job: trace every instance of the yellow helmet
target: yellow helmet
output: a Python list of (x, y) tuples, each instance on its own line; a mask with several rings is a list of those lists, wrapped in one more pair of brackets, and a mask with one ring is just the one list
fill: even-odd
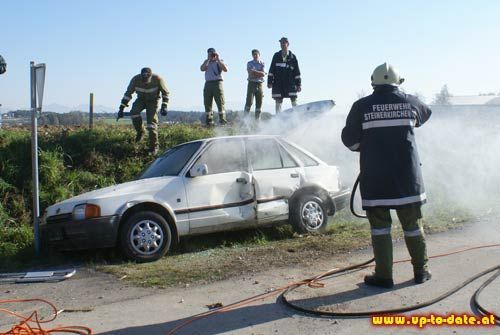
[(376, 67), (373, 72), (371, 79), (372, 86), (383, 85), (387, 85), (398, 86), (404, 82), (404, 78), (401, 78), (397, 70), (390, 64), (385, 63)]

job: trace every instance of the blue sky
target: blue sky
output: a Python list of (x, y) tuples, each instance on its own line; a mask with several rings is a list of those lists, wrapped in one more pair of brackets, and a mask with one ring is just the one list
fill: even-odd
[[(258, 47), (267, 68), (274, 52), (279, 50), (278, 38), (286, 35), (290, 41), (290, 49), (297, 55), (303, 78), (303, 91), (299, 96), (300, 103), (328, 99), (336, 99), (340, 109), (347, 109), (360, 94), (371, 92), (369, 77), (374, 67), (386, 61), (395, 65), (406, 79), (403, 86), (408, 93), (420, 92), (428, 103), (445, 83), (454, 95), (471, 95), (488, 92), (500, 93), (500, 1), (316, 1), (275, 0), (271, 1), (151, 1), (122, 1), (1, 0), (0, 53), (8, 62), (8, 72), (0, 77), (0, 103), (4, 105), (3, 110), (29, 106), (29, 61), (47, 63), (47, 69), (44, 105), (55, 103), (72, 107), (87, 103), (89, 93), (94, 91), (96, 104), (117, 108), (129, 81), (144, 66), (151, 66), (154, 72), (164, 77), (171, 92), (170, 109), (202, 110), (203, 73), (199, 69), (209, 47), (215, 47), (229, 67), (224, 83), (228, 109), (242, 109), (246, 92), (246, 62), (251, 59), (250, 50)], [(272, 112), (270, 91), (266, 89), (265, 106)]]

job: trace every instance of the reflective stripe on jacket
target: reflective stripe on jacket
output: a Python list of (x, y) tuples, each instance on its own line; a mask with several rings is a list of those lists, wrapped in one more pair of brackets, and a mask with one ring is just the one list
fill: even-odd
[(142, 79), (140, 73), (132, 78), (124, 95), (122, 102), (124, 101), (125, 103), (132, 99), (132, 94), (135, 92), (138, 98), (147, 101), (155, 100), (159, 99), (161, 94), (162, 99), (162, 103), (168, 103), (169, 97), (169, 92), (163, 79), (159, 76), (155, 74), (152, 75), (150, 82), (144, 82)]
[(297, 87), (301, 87), (301, 76), (297, 58), (290, 50), (287, 56), (284, 60), (281, 51), (277, 51), (273, 56), (268, 73), (268, 84), (272, 84), (272, 98), (278, 98), (297, 97)]

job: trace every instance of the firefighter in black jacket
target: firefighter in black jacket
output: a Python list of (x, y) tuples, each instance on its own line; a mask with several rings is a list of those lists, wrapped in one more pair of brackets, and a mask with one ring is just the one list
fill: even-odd
[(393, 264), (390, 209), (395, 209), (403, 228), (405, 241), (411, 257), (415, 283), (423, 283), (432, 277), (428, 269), (425, 239), (421, 221), (421, 205), (426, 202), (426, 198), (415, 139), (414, 127), (419, 127), (429, 119), (432, 111), (416, 97), (401, 92), (397, 87), (404, 81), (392, 66), (385, 63), (375, 68), (371, 79), (374, 90), (372, 94), (357, 101), (353, 105), (346, 121), (346, 125), (342, 132), (342, 141), (350, 150), (360, 152), (360, 187), (363, 207), (370, 222), (372, 242), (376, 265), (374, 274), (366, 276), (364, 280), (367, 285), (389, 288), (393, 287), (392, 266)]
[(282, 37), (279, 41), (281, 46), (281, 50), (275, 53), (272, 59), (268, 73), (268, 88), (272, 88), (272, 98), (275, 99), (276, 105), (275, 110), (277, 114), (282, 111), (281, 109), (283, 98), (290, 98), (292, 106), (296, 106), (297, 93), (301, 91), (301, 77), (298, 62), (296, 57), (292, 52), (288, 50), (289, 42), (286, 37)]

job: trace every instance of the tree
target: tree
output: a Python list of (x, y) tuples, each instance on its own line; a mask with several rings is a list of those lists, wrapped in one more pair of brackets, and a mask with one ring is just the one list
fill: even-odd
[(437, 94), (435, 96), (433, 103), (435, 105), (450, 105), (450, 97), (452, 97), (452, 94), (449, 93), (447, 85), (444, 85), (441, 89), (441, 91)]
[(422, 92), (419, 92), (417, 91), (413, 93), (413, 95), (423, 102), (425, 103), (426, 98), (425, 97)]

